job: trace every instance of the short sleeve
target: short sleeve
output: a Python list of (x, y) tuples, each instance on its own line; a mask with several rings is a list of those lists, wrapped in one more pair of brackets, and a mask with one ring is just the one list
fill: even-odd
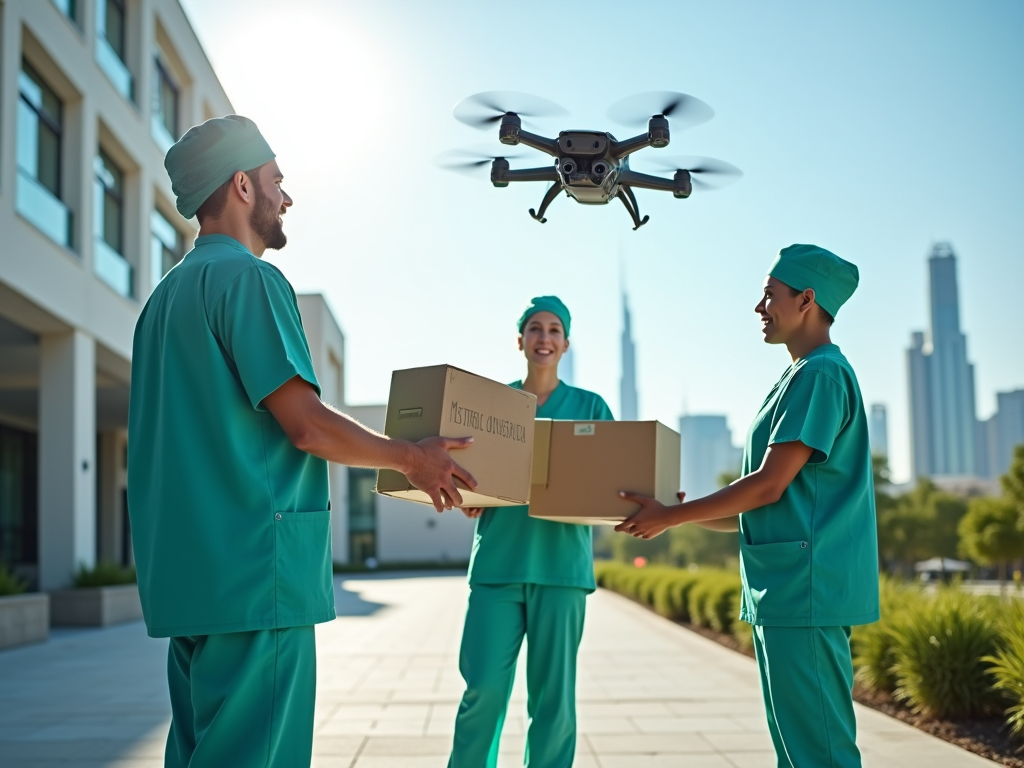
[(597, 420), (614, 420), (614, 417), (610, 409), (604, 400), (598, 395), (594, 395), (594, 401), (592, 404), (592, 414), (590, 418)]
[(816, 371), (798, 373), (790, 382), (775, 409), (769, 445), (799, 441), (814, 450), (809, 463), (819, 463), (827, 460), (837, 436), (849, 418), (849, 402), (843, 387), (830, 376)]
[(320, 390), (314, 371), (294, 292), (284, 277), (260, 266), (254, 266), (245, 270), (232, 281), (210, 313), (210, 324), (215, 335), (233, 364), (253, 408), (263, 410), (261, 401), (294, 376), (299, 376)]

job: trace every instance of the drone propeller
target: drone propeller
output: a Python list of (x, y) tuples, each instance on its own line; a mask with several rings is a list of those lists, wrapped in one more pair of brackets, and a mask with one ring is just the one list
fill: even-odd
[(714, 116), (712, 108), (699, 99), (682, 93), (666, 91), (653, 91), (634, 95), (620, 100), (609, 108), (608, 115), (615, 122), (632, 127), (643, 127), (652, 116), (659, 115), (672, 119), (672, 129), (688, 128), (706, 122)]
[(497, 158), (514, 159), (525, 157), (525, 153), (513, 151), (509, 153), (495, 154), (491, 145), (485, 146), (473, 149), (455, 149), (447, 151), (435, 156), (434, 162), (438, 167), (467, 175), (478, 175)]
[(739, 179), (743, 174), (740, 169), (724, 161), (703, 157), (674, 157), (670, 158), (652, 158), (652, 166), (662, 172), (675, 172), (681, 170), (687, 170), (691, 176), (691, 182), (693, 186), (709, 190), (719, 189)]
[(522, 117), (548, 117), (569, 115), (565, 109), (551, 101), (525, 93), (509, 91), (491, 91), (471, 95), (454, 106), (453, 114), (456, 119), (469, 126), (483, 131), (498, 123), (506, 113), (513, 112)]

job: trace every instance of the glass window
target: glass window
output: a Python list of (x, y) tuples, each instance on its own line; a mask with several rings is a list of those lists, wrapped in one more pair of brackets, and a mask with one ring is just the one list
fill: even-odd
[(60, 9), (62, 13), (74, 22), (78, 23), (78, 4), (77, 0), (54, 0), (55, 5)]
[(123, 256), (124, 218), (123, 206), (124, 182), (123, 173), (102, 148), (94, 160), (95, 179), (94, 183), (95, 207), (94, 229), (95, 233), (95, 272), (121, 295), (128, 297), (134, 296), (132, 266)]
[(133, 82), (131, 74), (126, 64), (126, 18), (124, 0), (99, 0), (96, 5), (97, 21), (97, 39), (96, 58), (101, 67), (121, 94), (131, 101), (134, 97)]
[(159, 146), (166, 152), (178, 137), (178, 89), (173, 78), (158, 56), (155, 60), (152, 115), (152, 133)]
[(0, 562), (11, 568), (36, 563), (38, 550), (37, 463), (38, 446), (36, 434), (0, 425)]
[(153, 211), (151, 215), (151, 265), (152, 285), (154, 289), (165, 274), (181, 260), (183, 253), (183, 239), (177, 229), (161, 214), (157, 211)]
[(351, 467), (348, 470), (348, 501), (349, 559), (351, 563), (364, 563), (370, 558), (376, 558), (376, 498), (374, 491), (376, 480), (376, 470)]
[(19, 76), (19, 97), (17, 115), (17, 156), (18, 174), (17, 207), (19, 212), (58, 243), (71, 246), (71, 213), (61, 201), (62, 140), (63, 114), (61, 101), (34, 69), (24, 61)]

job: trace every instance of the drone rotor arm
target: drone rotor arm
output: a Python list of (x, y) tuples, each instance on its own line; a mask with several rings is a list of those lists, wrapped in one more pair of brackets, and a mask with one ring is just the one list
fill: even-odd
[(651, 146), (650, 133), (644, 133), (629, 139), (615, 142), (612, 149), (612, 156), (617, 159), (625, 157), (637, 151)]
[(513, 170), (506, 171), (506, 177), (508, 182), (527, 181), (536, 181), (559, 182), (556, 170), (553, 165), (547, 167)]
[(625, 170), (621, 172), (619, 179), (620, 183), (639, 188), (660, 191), (676, 192), (676, 185), (674, 180), (642, 173), (631, 170)]
[(559, 156), (560, 152), (557, 140), (548, 138), (525, 131), (519, 129), (518, 136), (518, 143), (527, 146), (555, 157)]

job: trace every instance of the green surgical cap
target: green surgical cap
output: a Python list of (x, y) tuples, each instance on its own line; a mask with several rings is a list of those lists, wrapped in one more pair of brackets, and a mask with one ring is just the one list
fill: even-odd
[(177, 209), (183, 217), (190, 220), (213, 192), (237, 172), (252, 170), (274, 159), (275, 155), (253, 121), (240, 115), (228, 115), (209, 120), (188, 130), (166, 153), (164, 164), (171, 181)]
[(835, 319), (839, 309), (853, 294), (859, 284), (859, 271), (855, 265), (816, 245), (794, 244), (780, 251), (769, 269), (769, 275), (801, 292), (809, 288), (815, 290), (815, 302)]
[(565, 338), (569, 337), (571, 321), (570, 312), (563, 302), (556, 296), (540, 296), (532, 299), (529, 305), (520, 317), (518, 324), (518, 329), (521, 334), (527, 322), (537, 312), (552, 312), (561, 322), (565, 332)]

